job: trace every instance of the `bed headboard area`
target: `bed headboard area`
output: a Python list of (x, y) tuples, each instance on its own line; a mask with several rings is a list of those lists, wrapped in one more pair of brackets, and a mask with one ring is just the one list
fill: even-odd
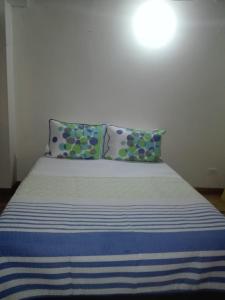
[[(147, 129), (165, 128), (167, 132), (163, 139), (162, 158), (194, 186), (209, 187), (223, 187), (225, 178), (225, 163), (224, 159), (225, 147), (224, 131), (225, 125), (224, 113), (225, 109), (225, 61), (224, 57), (225, 41), (225, 16), (224, 3), (217, 4), (209, 2), (204, 5), (195, 1), (172, 1), (178, 19), (177, 36), (168, 47), (155, 51), (146, 49), (137, 44), (133, 36), (131, 25), (133, 13), (139, 1), (135, 0), (115, 1), (51, 0), (33, 1), (10, 1), (10, 11), (13, 30), (12, 42), (9, 47), (13, 52), (13, 76), (15, 92), (15, 152), (17, 164), (17, 180), (23, 179), (37, 158), (43, 154), (48, 140), (48, 120), (52, 118), (69, 122), (94, 123), (108, 123), (123, 127)], [(208, 168), (217, 168), (215, 174), (209, 174)]]

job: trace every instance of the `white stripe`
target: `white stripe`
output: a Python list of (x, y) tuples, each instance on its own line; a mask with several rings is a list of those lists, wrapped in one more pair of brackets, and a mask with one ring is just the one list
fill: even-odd
[(88, 229), (89, 228), (81, 229), (55, 229), (51, 228), (47, 229), (39, 228), (26, 228), (20, 227), (22, 228), (14, 227), (0, 228), (0, 232), (33, 232), (38, 233), (38, 232), (59, 233), (73, 233), (94, 232), (141, 232), (145, 233), (158, 232), (162, 233), (163, 232), (188, 232), (192, 231), (193, 232), (206, 231), (225, 230), (225, 226), (223, 225), (219, 226), (218, 224), (218, 226), (206, 228), (205, 227), (199, 228), (182, 228), (178, 227), (177, 229), (173, 228), (174, 229), (158, 229), (150, 228), (152, 229), (147, 229), (144, 227), (143, 229), (137, 228), (121, 228), (123, 229), (118, 228), (112, 229), (114, 228), (104, 228), (104, 227), (100, 229), (92, 229), (93, 226)]
[(92, 206), (92, 207), (88, 205), (81, 206), (71, 205), (57, 206), (57, 204), (47, 205), (45, 206), (40, 203), (39, 202), (34, 205), (25, 204), (21, 205), (20, 205), (13, 203), (13, 204), (9, 202), (8, 206), (6, 206), (10, 209), (14, 208), (17, 209), (43, 209), (41, 210), (52, 208), (58, 210), (56, 209), (69, 210), (101, 210), (105, 211), (106, 210), (110, 211), (131, 210), (162, 210), (183, 210), (187, 211), (194, 210), (209, 209), (213, 208), (210, 204), (194, 206), (176, 205), (168, 205), (170, 206), (162, 205), (152, 205), (134, 206), (130, 205), (124, 206), (103, 206), (105, 205), (97, 206)]
[(152, 208), (156, 207), (161, 208), (187, 208), (208, 207), (213, 206), (207, 200), (203, 198), (201, 202), (196, 202), (200, 200), (195, 198), (195, 202), (186, 202), (181, 202), (177, 200), (173, 203), (169, 202), (170, 199), (166, 199), (167, 202), (160, 203), (158, 202), (145, 202), (141, 204), (133, 203), (121, 204), (121, 202), (112, 205), (108, 202), (102, 203), (103, 202), (98, 203), (98, 202), (93, 203), (92, 201), (83, 203), (77, 202), (71, 202), (63, 200), (65, 202), (52, 202), (51, 200), (47, 200), (42, 198), (38, 199), (34, 198), (35, 202), (30, 202), (27, 200), (22, 202), (21, 199), (16, 198), (16, 201), (11, 199), (8, 205), (11, 206), (31, 206), (35, 207), (39, 204), (44, 207), (51, 206), (56, 207), (60, 207), (86, 208), (103, 208), (101, 209), (108, 208), (116, 209), (127, 208), (143, 208), (147, 207)]
[(133, 288), (124, 288), (94, 289), (75, 289), (71, 290), (71, 289), (66, 290), (42, 289), (33, 289), (11, 294), (12, 295), (2, 298), (2, 300), (15, 300), (15, 299), (19, 300), (31, 297), (38, 296), (62, 296), (85, 295), (102, 295), (125, 294), (134, 294), (149, 293), (166, 292), (166, 293), (175, 291), (176, 292), (183, 291), (181, 290), (195, 291), (203, 289), (204, 290), (213, 290), (224, 291), (225, 287), (224, 283), (220, 283), (208, 282), (210, 283), (192, 284), (170, 284), (157, 287)]
[(72, 213), (76, 212), (81, 213), (86, 213), (84, 214), (91, 213), (98, 213), (102, 214), (107, 213), (111, 213), (115, 214), (120, 213), (147, 213), (151, 212), (172, 213), (191, 213), (212, 212), (216, 212), (217, 210), (216, 208), (208, 206), (207, 207), (187, 208), (178, 208), (174, 207), (170, 208), (166, 207), (151, 208), (147, 207), (139, 208), (121, 208), (116, 209), (108, 208), (76, 208), (72, 207), (64, 208), (56, 208), (55, 206), (49, 207), (44, 207), (42, 208), (37, 205), (36, 207), (20, 207), (10, 206), (12, 207), (7, 206), (6, 208), (6, 212), (26, 212), (24, 211), (31, 212), (36, 212), (40, 213), (44, 212), (53, 211), (56, 213), (59, 212)]
[[(5, 282), (7, 283), (0, 284), (0, 293), (6, 289), (16, 287), (21, 285), (42, 284), (60, 285), (75, 284), (85, 284), (89, 285), (96, 284), (124, 284), (155, 283), (163, 283), (170, 280), (185, 279), (189, 279), (196, 280), (205, 279), (211, 277), (215, 277), (224, 278), (225, 272), (209, 272), (202, 274), (198, 274), (190, 272), (181, 273), (170, 275), (163, 275), (157, 276), (132, 278), (128, 277), (121, 276), (108, 278), (73, 278), (69, 277), (60, 279), (50, 279), (28, 278), (18, 279)], [(73, 275), (73, 272), (68, 273)]]
[[(104, 204), (92, 203), (93, 202), (84, 204), (82, 203), (61, 202), (55, 202), (57, 203), (50, 202), (46, 202), (45, 199), (39, 203), (42, 206), (57, 206), (64, 207), (62, 206), (81, 207), (107, 207), (118, 208), (125, 207), (123, 208), (132, 207), (174, 207), (172, 206), (184, 208), (187, 207), (192, 207), (203, 206), (201, 207), (207, 206), (211, 206), (211, 205), (206, 199), (201, 197), (201, 199), (195, 199), (195, 202), (187, 203), (181, 203), (181, 202), (177, 200), (174, 204), (166, 202), (166, 203), (159, 204), (155, 202), (156, 203), (147, 203), (139, 204), (135, 203), (123, 205), (122, 206), (120, 202), (118, 205), (105, 203)], [(36, 202), (22, 201), (23, 200), (17, 198), (16, 200), (10, 200), (9, 205), (16, 205), (21, 206), (19, 205), (37, 206), (37, 205), (38, 199), (34, 199), (37, 200)], [(44, 199), (40, 199), (38, 200), (43, 200)], [(168, 202), (170, 199), (167, 199)]]
[(85, 274), (84, 273), (92, 274), (107, 273), (128, 272), (132, 272), (136, 273), (141, 272), (169, 271), (174, 270), (178, 270), (184, 268), (191, 268), (204, 269), (210, 267), (225, 267), (225, 259), (220, 261), (210, 262), (191, 262), (176, 264), (151, 265), (139, 266), (121, 266), (99, 267), (77, 267), (71, 268), (73, 267), (51, 268), (40, 268), (24, 267), (26, 268), (18, 267), (11, 267), (1, 270), (0, 271), (0, 276), (4, 276), (12, 274), (21, 273), (46, 274), (59, 274), (71, 272), (76, 274), (79, 273)]
[(179, 211), (183, 212), (184, 211), (188, 212), (191, 211), (211, 210), (215, 210), (217, 209), (210, 204), (205, 206), (191, 207), (174, 206), (174, 207), (161, 206), (155, 207), (156, 206), (151, 207), (147, 206), (139, 207), (129, 207), (129, 205), (119, 208), (99, 206), (101, 207), (94, 207), (92, 208), (87, 206), (81, 207), (58, 207), (54, 205), (51, 206), (41, 207), (41, 205), (38, 201), (37, 205), (32, 207), (27, 205), (22, 206), (12, 205), (8, 204), (7, 209), (8, 210), (14, 210), (12, 209), (21, 210), (40, 210), (42, 211), (50, 209), (61, 211), (61, 210), (70, 211), (101, 211), (113, 212), (124, 211), (135, 211), (133, 212), (140, 211), (167, 211)]
[(17, 256), (0, 257), (0, 263), (11, 262), (22, 262), (51, 263), (58, 262), (56, 263), (65, 262), (101, 262), (124, 261), (137, 260), (166, 259), (164, 260), (178, 258), (203, 257), (216, 257), (225, 256), (225, 250), (206, 250), (204, 251), (196, 251), (174, 252), (150, 253), (127, 254), (123, 255), (107, 255), (85, 256), (74, 256), (42, 257), (15, 257)]
[(39, 205), (33, 206), (23, 205), (25, 206), (8, 205), (6, 209), (7, 210), (28, 210), (43, 211), (47, 210), (60, 211), (78, 211), (78, 212), (82, 211), (86, 212), (90, 211), (90, 212), (94, 211), (113, 212), (124, 212), (137, 211), (141, 212), (141, 211), (145, 212), (146, 211), (167, 211), (165, 212), (171, 211), (169, 210), (180, 212), (178, 211), (192, 212), (204, 210), (210, 210), (213, 208), (209, 205), (198, 207), (170, 207), (169, 205), (165, 207), (136, 207), (132, 207), (132, 208), (128, 206), (126, 207), (117, 208), (111, 207), (102, 207), (104, 206), (90, 208), (88, 207), (69, 207), (61, 206), (63, 207), (58, 207), (54, 205), (43, 207)]
[[(201, 196), (191, 200), (195, 200), (196, 201), (186, 202), (180, 202), (177, 198), (175, 203), (167, 202), (160, 203), (156, 202), (149, 202), (145, 203), (139, 202), (134, 203), (122, 204), (121, 202), (112, 204), (111, 202), (104, 203), (103, 205), (99, 203), (92, 203), (90, 198), (85, 200), (89, 201), (88, 200), (91, 202), (85, 202), (86, 203), (78, 202), (69, 202), (65, 201), (62, 197), (61, 202), (56, 202), (55, 204), (59, 206), (67, 206), (67, 205), (79, 207), (87, 207), (85, 206), (94, 207), (102, 206), (109, 207), (126, 207), (127, 205), (131, 207), (132, 206), (138, 207), (149, 206), (184, 206), (188, 207), (189, 206), (199, 206), (210, 205), (208, 201), (203, 197), (199, 194), (197, 194), (197, 196)], [(19, 198), (14, 196), (10, 201), (10, 204), (23, 205), (35, 205), (35, 202), (30, 202), (26, 199)], [(53, 203), (49, 200), (41, 198), (34, 198), (35, 201), (43, 200), (45, 201), (41, 201), (42, 205), (44, 206), (53, 205)], [(188, 199), (182, 198), (186, 201)]]
[(211, 212), (213, 213), (217, 212), (217, 209), (213, 207), (214, 208), (208, 207), (203, 208), (187, 209), (182, 209), (170, 208), (172, 209), (164, 208), (159, 208), (133, 209), (120, 209), (116, 210), (110, 209), (76, 209), (72, 208), (64, 209), (56, 209), (52, 207), (49, 207), (41, 209), (37, 207), (26, 207), (22, 208), (14, 207), (6, 207), (6, 212), (34, 212), (43, 213), (51, 211), (54, 211), (55, 213), (59, 212), (70, 213), (77, 213), (75, 212), (87, 214), (91, 213), (95, 214), (96, 213), (102, 214), (107, 213), (111, 213), (115, 214), (120, 213), (136, 213), (136, 214), (156, 212), (163, 213), (181, 213), (183, 214), (188, 213), (192, 214), (197, 213)]

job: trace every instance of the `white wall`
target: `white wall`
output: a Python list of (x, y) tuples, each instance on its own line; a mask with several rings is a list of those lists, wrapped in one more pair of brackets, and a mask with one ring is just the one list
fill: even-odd
[[(171, 1), (178, 16), (178, 30), (176, 38), (170, 46), (160, 51), (146, 51), (137, 44), (131, 32), (131, 16), (140, 1), (134, 0), (44, 0), (31, 0), (27, 8), (13, 7), (15, 88), (16, 102), (16, 124), (17, 134), (16, 149), (18, 168), (18, 179), (22, 179), (34, 162), (43, 152), (48, 137), (48, 118), (55, 118), (69, 121), (102, 122), (110, 122), (120, 125), (143, 128), (167, 128), (163, 144), (163, 159), (195, 186), (210, 187), (224, 187), (225, 178), (225, 3), (210, 1)], [(213, 167), (218, 169), (217, 174), (208, 174), (207, 169)]]
[[(12, 184), (15, 179), (15, 167), (16, 169), (15, 160), (15, 110), (14, 112), (15, 104), (13, 94), (14, 94), (13, 75), (13, 63), (12, 40), (12, 32), (11, 7), (2, 0), (0, 0), (0, 188), (9, 188)], [(6, 27), (7, 29), (7, 35), (6, 32)], [(5, 10), (7, 12), (5, 15)]]
[(6, 187), (10, 186), (10, 177), (9, 166), (10, 162), (9, 149), (9, 138), (8, 115), (8, 108), (7, 95), (6, 72), (6, 62), (5, 39), (5, 29), (4, 6), (4, 2), (0, 0), (0, 38), (1, 36), (0, 43), (0, 145), (1, 149), (0, 162), (0, 187)]

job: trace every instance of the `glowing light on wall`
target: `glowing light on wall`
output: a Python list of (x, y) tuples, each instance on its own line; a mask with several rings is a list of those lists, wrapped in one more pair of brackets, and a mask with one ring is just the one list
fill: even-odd
[(173, 10), (170, 5), (166, 1), (160, 0), (150, 0), (143, 3), (138, 9), (133, 18), (133, 30), (136, 37), (139, 43), (145, 47), (154, 49), (158, 49), (167, 45), (173, 39), (176, 32), (177, 22), (176, 16)]

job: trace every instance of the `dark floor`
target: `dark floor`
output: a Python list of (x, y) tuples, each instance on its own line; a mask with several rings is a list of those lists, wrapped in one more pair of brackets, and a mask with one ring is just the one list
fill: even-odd
[(13, 187), (12, 189), (0, 189), (0, 213), (2, 212), (8, 202), (11, 198), (15, 192), (19, 184), (20, 183), (16, 183)]
[(8, 201), (11, 197), (11, 193), (7, 191), (1, 190), (0, 193), (0, 212), (3, 210), (6, 205)]

